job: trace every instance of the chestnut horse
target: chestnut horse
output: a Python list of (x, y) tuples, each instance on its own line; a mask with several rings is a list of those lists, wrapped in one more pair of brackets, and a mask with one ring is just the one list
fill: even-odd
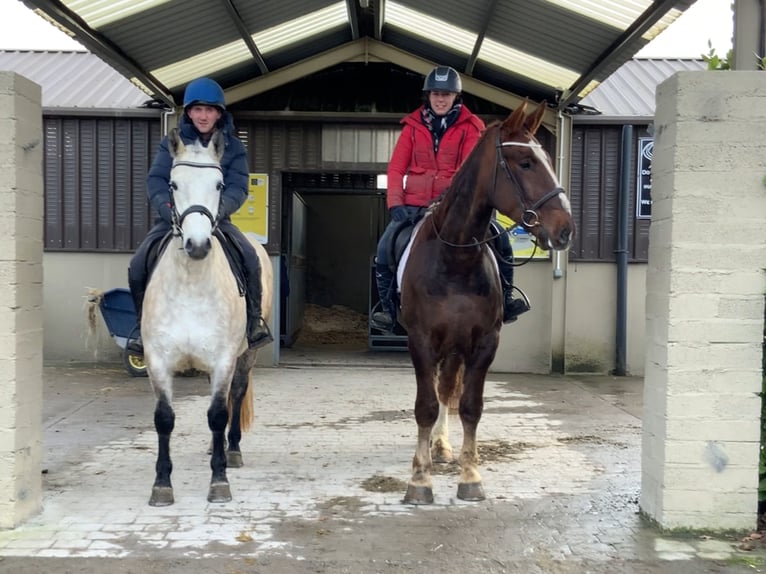
[[(211, 388), (211, 401), (207, 414), (208, 426), (212, 433), (211, 480), (208, 495), (209, 502), (226, 502), (232, 499), (226, 472), (227, 466), (242, 466), (239, 444), (242, 432), (252, 422), (253, 406), (251, 372), (255, 364), (257, 350), (248, 350), (246, 335), (246, 306), (216, 231), (223, 177), (220, 161), (225, 141), (217, 131), (207, 146), (200, 144), (185, 145), (174, 129), (168, 136), (168, 146), (173, 157), (170, 185), (174, 216), (173, 237), (159, 259), (147, 287), (142, 314), (142, 334), (148, 375), (156, 397), (154, 420), (158, 438), (156, 476), (149, 504), (163, 507), (174, 502), (171, 478), (170, 438), (176, 417), (172, 407), (174, 374), (192, 369), (207, 373)], [(266, 322), (272, 306), (273, 270), (265, 249), (256, 241), (252, 241), (261, 263), (262, 305)], [(223, 437), (228, 424), (228, 452)]]
[(517, 222), (532, 234), (542, 249), (567, 249), (574, 236), (575, 227), (568, 199), (555, 174), (550, 158), (534, 136), (542, 121), (545, 103), (527, 116), (526, 101), (505, 120), (489, 125), (475, 147), (455, 175), (450, 187), (430, 209), (413, 234), (408, 258), (401, 273), (400, 318), (408, 333), (408, 347), (416, 374), (417, 388), (415, 416), (418, 427), (417, 447), (412, 465), (413, 470), (404, 501), (413, 504), (433, 503), (431, 471), (432, 461), (447, 462), (453, 459), (447, 433), (448, 404), (451, 398), (459, 399), (459, 414), (463, 429), (463, 442), (459, 459), (461, 469), (457, 497), (464, 500), (483, 500), (485, 496), (478, 468), (477, 427), (482, 414), (485, 378), (497, 350), (503, 317), (501, 282), (496, 262), (488, 246), (490, 220), (496, 210)]

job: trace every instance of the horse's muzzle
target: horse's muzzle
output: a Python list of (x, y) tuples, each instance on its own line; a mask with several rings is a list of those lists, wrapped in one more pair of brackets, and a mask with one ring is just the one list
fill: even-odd
[(533, 228), (538, 230), (536, 234), (539, 241), (539, 245), (545, 249), (562, 250), (569, 248), (574, 236), (574, 229), (568, 225), (565, 225), (559, 229), (556, 229), (553, 233), (547, 229), (538, 227), (539, 228)]
[(573, 229), (570, 229), (568, 226), (561, 230), (558, 236), (554, 242), (554, 249), (561, 250), (566, 249), (569, 247), (574, 236)]
[(207, 256), (211, 249), (212, 244), (208, 237), (203, 243), (196, 243), (189, 239), (185, 240), (184, 249), (190, 258), (197, 260), (203, 259)]

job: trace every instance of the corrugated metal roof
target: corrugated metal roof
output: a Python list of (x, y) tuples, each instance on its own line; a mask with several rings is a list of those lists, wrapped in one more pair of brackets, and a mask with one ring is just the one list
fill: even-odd
[[(43, 89), (43, 106), (47, 108), (102, 109), (124, 110), (141, 107), (149, 97), (94, 54), (80, 51), (55, 52), (49, 51), (0, 51), (0, 69), (15, 71), (41, 85)], [(656, 86), (677, 71), (698, 71), (706, 69), (706, 63), (700, 59), (640, 59), (629, 60), (579, 103), (595, 114), (594, 121), (610, 118), (645, 118), (650, 121), (654, 114)], [(327, 83), (324, 90), (317, 85), (307, 84), (311, 78), (296, 80), (296, 88), (321, 106), (313, 111), (326, 110), (327, 98), (349, 97), (347, 85), (357, 86), (355, 92), (368, 87), (378, 99), (395, 85), (400, 87), (408, 82), (401, 79), (402, 72), (395, 67), (388, 71), (376, 70), (365, 76), (351, 70), (337, 70), (331, 79), (319, 73), (314, 84)], [(413, 77), (405, 91), (408, 98), (406, 105), (380, 109), (381, 102), (377, 103), (378, 111), (402, 113), (417, 105), (420, 77), (409, 74)], [(265, 99), (259, 99), (255, 109), (269, 110), (276, 109)], [(340, 104), (335, 101), (329, 109), (338, 111)], [(471, 109), (480, 109), (480, 103), (471, 103)], [(279, 100), (277, 109), (285, 109), (283, 101)], [(278, 99), (278, 92), (274, 90), (268, 93)], [(372, 66), (365, 66), (360, 70), (367, 71)], [(346, 76), (347, 82), (341, 81), (341, 76)], [(314, 109), (309, 106), (295, 109)], [(282, 97), (294, 99), (295, 95)]]
[(74, 38), (163, 101), (174, 106), (180, 100), (186, 82), (203, 74), (215, 78), (225, 89), (228, 103), (241, 101), (341, 63), (383, 61), (423, 75), (436, 64), (452, 66), (462, 73), (465, 90), (500, 105), (514, 108), (523, 97), (557, 103), (563, 108), (580, 99), (669, 25), (696, 0), (588, 0), (441, 0), (437, 3), (424, 0), (281, 0), (277, 2), (254, 2), (250, 0), (22, 0), (69, 32)]
[(42, 87), (42, 104), (44, 108), (69, 108), (114, 109), (123, 110), (139, 107), (152, 98), (93, 53), (81, 51), (0, 51), (0, 69), (15, 72), (33, 81)]
[(601, 120), (607, 117), (624, 118), (630, 117), (651, 119), (655, 112), (655, 94), (657, 86), (677, 71), (700, 71), (706, 69), (706, 63), (701, 59), (633, 59), (624, 64), (593, 91), (579, 102), (583, 106), (587, 106), (600, 112)]

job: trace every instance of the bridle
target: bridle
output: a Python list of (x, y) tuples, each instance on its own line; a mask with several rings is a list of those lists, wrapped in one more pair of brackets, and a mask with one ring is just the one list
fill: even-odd
[(502, 148), (514, 146), (532, 148), (542, 148), (541, 144), (532, 142), (500, 141), (499, 127), (495, 138), (496, 158), (496, 165), (493, 178), (493, 189), (496, 189), (498, 168), (501, 167), (506, 177), (515, 188), (516, 193), (523, 210), (521, 221), (515, 222), (513, 226), (501, 232), (479, 241), (474, 238), (472, 243), (464, 244), (457, 244), (447, 241), (441, 237), (436, 226), (435, 218), (431, 215), (432, 224), (437, 237), (445, 245), (462, 248), (479, 246), (489, 242), (506, 233), (510, 232), (516, 227), (521, 226), (528, 230), (540, 225), (540, 220), (536, 210), (553, 198), (564, 192), (563, 188), (557, 186), (548, 192), (527, 208), (525, 200), (527, 193), (520, 181), (513, 173), (502, 153)]
[[(169, 184), (170, 201), (172, 208), (172, 217), (173, 235), (179, 237), (183, 236), (182, 227), (183, 222), (187, 216), (194, 213), (198, 213), (204, 215), (210, 220), (213, 233), (217, 229), (218, 223), (220, 218), (214, 217), (209, 209), (202, 205), (196, 204), (189, 207), (180, 214), (178, 213), (174, 198), (174, 191), (177, 190), (177, 185), (171, 180)], [(223, 176), (223, 171), (220, 165), (215, 163), (201, 163), (186, 161), (177, 161), (172, 167), (182, 166), (200, 168), (217, 169)], [(218, 187), (220, 193), (223, 189), (223, 183), (219, 182)]]
[[(517, 142), (513, 141), (501, 142), (498, 129), (495, 146), (497, 153), (497, 162), (502, 168), (507, 178), (515, 187), (518, 198), (523, 210), (523, 212), (520, 224), (528, 230), (541, 224), (536, 211), (549, 200), (564, 192), (563, 188), (559, 187), (554, 188), (539, 199), (529, 208), (526, 207), (525, 198), (527, 194), (523, 186), (513, 173), (503, 155), (501, 149), (510, 146), (533, 148), (542, 148), (541, 144), (529, 142)], [(494, 173), (493, 189), (496, 188), (497, 174), (497, 168)]]

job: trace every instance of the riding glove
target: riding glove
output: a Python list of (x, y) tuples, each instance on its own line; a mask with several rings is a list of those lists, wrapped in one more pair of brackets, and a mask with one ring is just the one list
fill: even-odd
[(235, 198), (230, 197), (222, 194), (220, 202), (218, 218), (221, 219), (228, 217), (239, 209), (240, 205)]
[(158, 213), (161, 219), (168, 223), (172, 223), (172, 218), (173, 216), (171, 204), (168, 200), (168, 202), (164, 202), (159, 205), (158, 209)]

